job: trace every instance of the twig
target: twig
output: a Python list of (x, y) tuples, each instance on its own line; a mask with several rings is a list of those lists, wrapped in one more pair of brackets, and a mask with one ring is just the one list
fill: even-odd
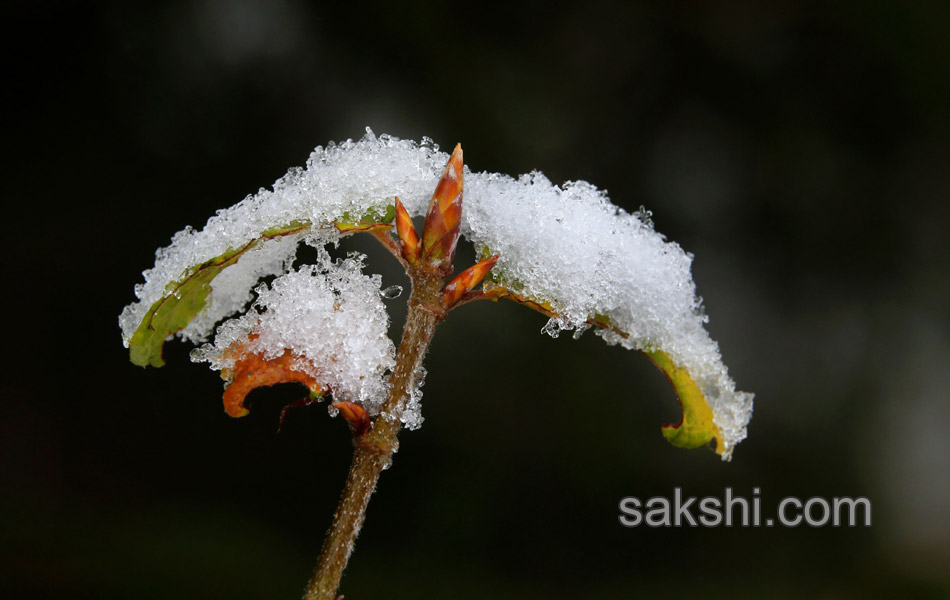
[(381, 414), (375, 419), (370, 430), (354, 439), (354, 454), (347, 480), (315, 570), (304, 594), (304, 600), (334, 600), (344, 570), (365, 516), (367, 506), (381, 473), (391, 462), (393, 453), (398, 446), (397, 436), (402, 427), (401, 418), (409, 392), (416, 384), (415, 378), (438, 324), (446, 315), (440, 303), (443, 275), (430, 270), (415, 267), (408, 270), (412, 285), (408, 315), (391, 380), (390, 394), (383, 406)]

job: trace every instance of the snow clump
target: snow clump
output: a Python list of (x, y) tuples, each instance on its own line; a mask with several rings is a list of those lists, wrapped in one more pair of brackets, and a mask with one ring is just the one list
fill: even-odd
[(362, 258), (355, 256), (335, 262), (323, 251), (317, 264), (304, 266), (275, 279), (270, 286), (262, 285), (257, 288), (257, 299), (248, 313), (225, 322), (218, 328), (214, 342), (202, 346), (191, 352), (194, 362), (209, 362), (215, 370), (233, 370), (237, 357), (231, 350), (235, 344), (243, 344), (246, 354), (262, 354), (265, 360), (278, 358), (289, 348), (299, 359), (297, 367), (312, 376), (322, 387), (331, 389), (335, 400), (361, 403), (371, 414), (377, 414), (388, 390), (388, 374), (395, 366), (395, 348), (387, 334), (389, 318), (380, 294), (381, 276), (362, 274)]

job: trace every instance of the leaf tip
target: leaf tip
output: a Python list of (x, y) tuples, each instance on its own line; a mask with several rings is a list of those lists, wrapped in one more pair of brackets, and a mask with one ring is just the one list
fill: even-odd
[(663, 425), (661, 430), (664, 437), (673, 445), (690, 449), (707, 445), (716, 439), (716, 452), (722, 456), (725, 450), (722, 433), (714, 421), (713, 411), (703, 393), (687, 371), (674, 363), (668, 354), (662, 351), (655, 350), (644, 352), (648, 357), (664, 374), (673, 386), (681, 405), (682, 415), (680, 423)]

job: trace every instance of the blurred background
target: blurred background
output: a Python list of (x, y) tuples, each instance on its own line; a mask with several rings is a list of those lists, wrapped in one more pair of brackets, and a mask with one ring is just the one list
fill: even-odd
[[(755, 416), (730, 465), (706, 450), (685, 451), (666, 444), (659, 425), (678, 419), (678, 403), (662, 375), (641, 356), (608, 346), (595, 336), (550, 338), (539, 333), (546, 319), (511, 303), (459, 309), (440, 329), (429, 357), (422, 430), (404, 433), (394, 467), (384, 474), (342, 588), (348, 598), (611, 599), (682, 595), (721, 598), (950, 598), (950, 328), (947, 226), (950, 221), (950, 8), (943, 2), (588, 2), (581, 7), (537, 1), (497, 8), (476, 4), (352, 2), (330, 7), (294, 0), (85, 3), (38, 1), (4, 3), (2, 42), (7, 231), (2, 238), (8, 331), (0, 408), (0, 596), (7, 598), (293, 598), (302, 593), (349, 465), (349, 432), (321, 406), (293, 410), (277, 434), (280, 406), (302, 395), (293, 385), (255, 392), (253, 414), (239, 421), (224, 416), (218, 375), (189, 361), (182, 342), (166, 346), (166, 368), (143, 370), (129, 363), (116, 318), (160, 246), (185, 225), (196, 225), (303, 163), (314, 146), (362, 136), (365, 128), (406, 138), (431, 137), (446, 150), (461, 141), (471, 169), (514, 174), (540, 169), (554, 181), (588, 179), (626, 210), (650, 209), (657, 229), (695, 255), (694, 276), (724, 358), (740, 389), (756, 392)], [(674, 486), (690, 496), (761, 493), (766, 514), (785, 496), (867, 496), (874, 503), (872, 528), (622, 528), (616, 506), (624, 496), (672, 496)], [(389, 259), (359, 241), (388, 283), (405, 283)], [(398, 336), (406, 295), (390, 301)]]

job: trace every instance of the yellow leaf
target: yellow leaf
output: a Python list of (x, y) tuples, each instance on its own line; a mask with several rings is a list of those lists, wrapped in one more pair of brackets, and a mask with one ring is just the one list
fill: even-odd
[(667, 424), (662, 427), (663, 436), (674, 445), (686, 448), (696, 448), (709, 444), (715, 437), (717, 453), (722, 454), (724, 448), (721, 432), (714, 422), (713, 412), (704, 395), (684, 368), (677, 366), (664, 351), (654, 350), (643, 353), (664, 373), (674, 388), (680, 401), (683, 415), (679, 424)]

